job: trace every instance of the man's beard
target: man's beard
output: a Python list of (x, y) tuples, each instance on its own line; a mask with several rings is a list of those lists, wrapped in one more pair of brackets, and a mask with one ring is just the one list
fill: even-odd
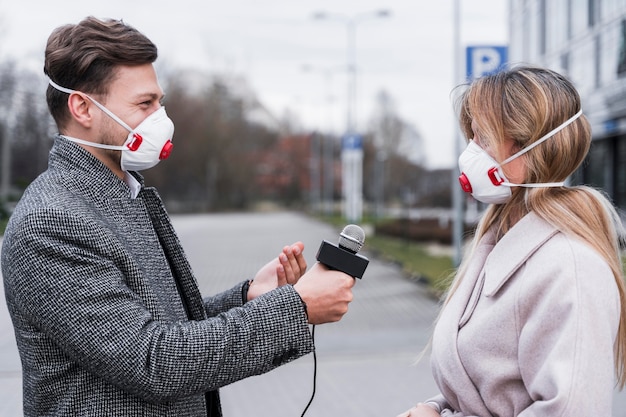
[[(120, 140), (122, 133), (120, 131), (120, 127), (114, 120), (107, 120), (103, 125), (99, 133), (100, 139), (100, 143), (107, 145), (122, 146), (126, 141), (127, 136), (122, 136), (124, 137), (123, 141)], [(108, 157), (118, 165), (121, 165), (121, 156), (123, 151), (107, 149), (103, 149)], [(125, 128), (123, 132), (126, 132)]]

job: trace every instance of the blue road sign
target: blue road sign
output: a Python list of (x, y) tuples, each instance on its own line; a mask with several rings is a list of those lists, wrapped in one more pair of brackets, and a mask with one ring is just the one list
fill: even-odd
[(496, 72), (505, 68), (508, 60), (508, 46), (468, 46), (466, 49), (466, 74), (469, 81), (480, 77), (486, 75)]
[(357, 134), (345, 134), (342, 139), (342, 150), (355, 150), (362, 149), (363, 145), (362, 144), (362, 139), (361, 135)]

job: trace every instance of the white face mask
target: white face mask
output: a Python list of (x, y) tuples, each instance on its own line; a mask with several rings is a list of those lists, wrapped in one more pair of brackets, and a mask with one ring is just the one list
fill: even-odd
[(525, 184), (515, 184), (508, 182), (501, 169), (503, 165), (522, 155), (551, 137), (577, 119), (582, 113), (582, 109), (562, 124), (532, 144), (516, 153), (499, 164), (486, 152), (471, 139), (466, 149), (460, 156), (458, 162), (461, 173), (459, 181), (463, 190), (470, 193), (478, 201), (489, 204), (503, 204), (511, 197), (511, 188), (516, 186), (533, 188), (548, 187), (562, 187), (565, 182)]
[[(174, 125), (165, 112), (165, 108), (161, 107), (147, 117), (134, 130), (104, 106), (91, 97), (86, 95), (94, 104), (115, 121), (129, 131), (126, 142), (121, 146), (101, 144), (63, 135), (59, 136), (73, 142), (99, 148), (123, 151), (121, 157), (121, 168), (125, 171), (139, 171), (151, 168), (164, 159), (168, 159), (173, 147), (172, 140)], [(64, 88), (49, 80), (50, 85), (60, 91), (70, 94), (76, 91)]]

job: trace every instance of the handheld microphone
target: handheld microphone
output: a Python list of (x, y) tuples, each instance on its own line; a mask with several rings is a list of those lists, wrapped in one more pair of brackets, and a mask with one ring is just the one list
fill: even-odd
[(365, 238), (365, 233), (362, 228), (353, 224), (344, 227), (338, 242), (338, 246), (327, 241), (323, 240), (318, 250), (316, 257), (317, 260), (331, 269), (343, 272), (353, 277), (361, 279), (369, 263), (367, 258), (357, 253), (362, 248)]
[[(357, 253), (362, 247), (365, 239), (365, 233), (362, 228), (353, 224), (344, 227), (340, 235), (338, 246), (327, 241), (323, 240), (317, 252), (316, 259), (330, 269), (341, 271), (355, 278), (361, 279), (369, 263), (367, 258)], [(313, 393), (301, 416), (303, 417), (311, 404), (315, 395), (317, 368), (317, 362), (316, 351), (314, 348), (313, 353), (314, 362), (313, 385)], [(312, 336), (314, 339), (315, 331), (315, 325), (313, 325)]]

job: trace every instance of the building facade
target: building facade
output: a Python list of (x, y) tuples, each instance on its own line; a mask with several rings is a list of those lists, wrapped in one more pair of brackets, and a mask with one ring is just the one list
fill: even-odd
[(540, 65), (560, 72), (572, 80), (581, 95), (584, 112), (592, 125), (593, 141), (588, 158), (574, 178), (573, 182), (589, 184), (604, 189), (622, 213), (626, 212), (626, 0), (509, 0), (509, 64), (523, 63)]

